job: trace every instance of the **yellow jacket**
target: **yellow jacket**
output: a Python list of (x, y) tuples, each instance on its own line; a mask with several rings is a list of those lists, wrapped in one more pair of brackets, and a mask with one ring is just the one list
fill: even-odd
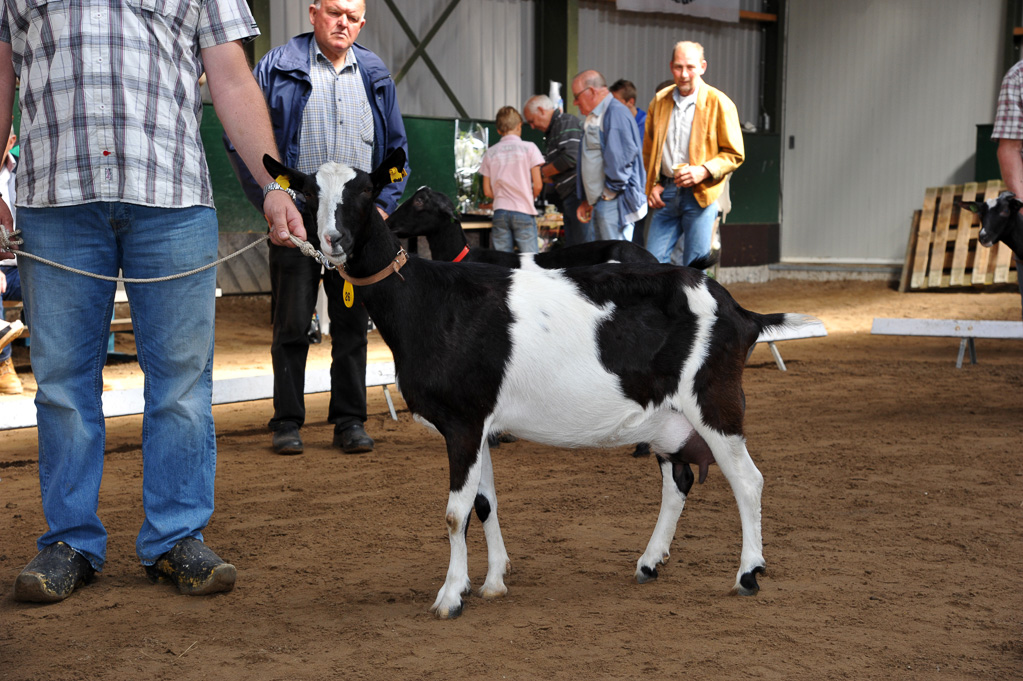
[[(694, 195), (701, 207), (707, 207), (716, 200), (722, 191), (725, 178), (744, 161), (744, 144), (736, 107), (725, 94), (703, 82), (699, 87), (689, 145), (689, 164), (706, 166), (712, 176), (693, 188)], [(662, 151), (674, 102), (672, 94), (675, 88), (674, 84), (659, 91), (650, 103), (646, 117), (643, 154), (647, 176), (646, 193), (648, 197), (661, 175)]]

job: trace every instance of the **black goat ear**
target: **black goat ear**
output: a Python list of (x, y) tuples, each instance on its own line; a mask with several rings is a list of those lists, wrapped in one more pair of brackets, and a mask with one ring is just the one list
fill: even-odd
[(1012, 213), (1016, 213), (1020, 211), (1021, 208), (1023, 208), (1023, 201), (1014, 197), (1009, 200), (1009, 207)]
[(980, 214), (980, 203), (973, 201), (961, 201), (957, 202), (960, 207), (965, 209), (972, 213), (976, 214)]
[(369, 175), (374, 189), (374, 194), (378, 194), (385, 186), (393, 182), (397, 182), (404, 178), (408, 173), (405, 169), (406, 161), (406, 156), (404, 150), (400, 147), (389, 154), (380, 165)]
[(315, 186), (315, 179), (314, 177), (289, 168), (279, 161), (268, 155), (264, 155), (263, 160), (264, 167), (271, 176), (280, 184), (286, 188), (291, 188), (304, 194), (311, 178)]

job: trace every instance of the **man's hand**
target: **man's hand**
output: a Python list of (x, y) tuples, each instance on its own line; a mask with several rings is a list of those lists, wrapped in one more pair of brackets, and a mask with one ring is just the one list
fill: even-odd
[(576, 213), (578, 220), (582, 223), (587, 223), (591, 221), (593, 209), (585, 198), (577, 209)]
[(553, 164), (549, 163), (541, 166), (541, 171), (542, 179), (544, 183), (554, 183), (553, 177), (558, 174), (558, 172)]
[(5, 274), (0, 270), (0, 294), (5, 293), (7, 288), (7, 280)]
[[(0, 229), (3, 229), (8, 236), (14, 232), (14, 220), (10, 209), (5, 200), (0, 200)], [(0, 246), (0, 260), (14, 258), (13, 252), (4, 250)], [(17, 246), (12, 246), (12, 251), (17, 250)]]
[(290, 196), (284, 191), (275, 190), (267, 193), (263, 203), (263, 210), (270, 229), (270, 239), (276, 246), (295, 247), (290, 238), (291, 234), (303, 240), (307, 240), (307, 235), (301, 215)]
[(654, 185), (648, 198), (648, 207), (656, 209), (663, 208), (665, 204), (661, 197), (664, 187), (659, 183)]
[(389, 216), (387, 212), (380, 206), (376, 204), (376, 208), (379, 213), (385, 221), (387, 220)]
[(710, 176), (710, 172), (702, 165), (698, 166), (687, 165), (674, 172), (674, 181), (677, 186), (687, 188), (692, 187), (702, 182)]

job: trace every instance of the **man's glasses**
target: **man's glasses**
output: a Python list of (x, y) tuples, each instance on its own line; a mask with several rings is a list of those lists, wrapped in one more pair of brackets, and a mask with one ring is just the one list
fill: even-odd
[(587, 90), (589, 90), (593, 89), (593, 86), (589, 86), (578, 93), (573, 95), (573, 103), (578, 103), (578, 101), (583, 95)]

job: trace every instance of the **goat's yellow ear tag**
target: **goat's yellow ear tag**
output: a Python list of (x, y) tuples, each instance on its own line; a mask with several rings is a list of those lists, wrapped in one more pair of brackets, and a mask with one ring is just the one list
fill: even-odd
[(346, 307), (351, 308), (354, 303), (354, 288), (350, 281), (345, 280), (343, 287), (343, 302)]
[(398, 182), (408, 174), (402, 167), (401, 169), (393, 167), (389, 169), (389, 175), (391, 182)]
[(287, 177), (283, 176), (284, 175), (280, 175), (275, 178), (275, 180), (279, 186), (283, 189), (288, 189), (290, 186), (290, 182)]

